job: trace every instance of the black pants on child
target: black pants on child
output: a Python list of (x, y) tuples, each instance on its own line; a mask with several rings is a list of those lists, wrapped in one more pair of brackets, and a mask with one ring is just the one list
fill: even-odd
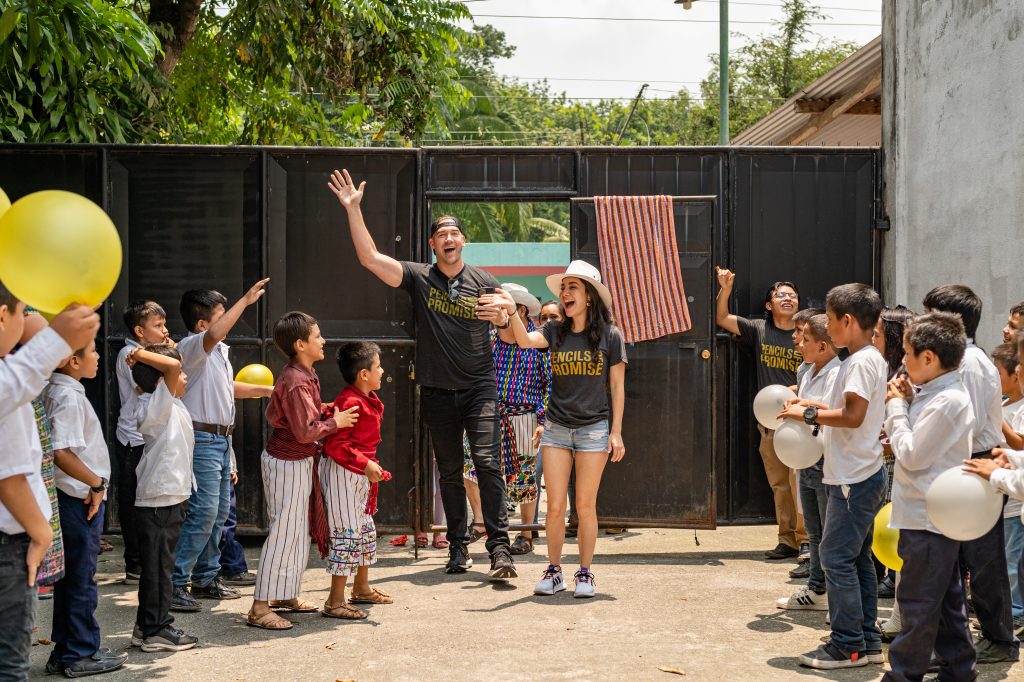
[(882, 682), (918, 682), (928, 670), (932, 650), (944, 663), (939, 680), (974, 680), (976, 656), (968, 626), (963, 581), (958, 560), (961, 543), (939, 534), (924, 530), (900, 530), (898, 548), (899, 555), (905, 558), (897, 591), (903, 628), (889, 647), (889, 661), (892, 670), (886, 672)]
[(135, 507), (135, 518), (138, 532), (141, 563), (141, 578), (139, 588), (139, 604), (136, 623), (142, 631), (143, 638), (152, 636), (175, 621), (169, 610), (173, 593), (171, 578), (173, 572), (176, 548), (188, 501), (165, 507)]
[(103, 528), (106, 502), (102, 503), (92, 520), (87, 519), (88, 508), (83, 499), (57, 491), (65, 559), (65, 576), (54, 585), (52, 635), (54, 646), (50, 659), (59, 659), (64, 666), (69, 666), (96, 653), (100, 644), (100, 626), (94, 617), (98, 604), (98, 592), (95, 576), (101, 536)]
[(0, 532), (0, 625), (0, 679), (25, 680), (28, 675), (35, 612), (36, 588), (29, 588), (26, 561), (27, 551), (30, 541), (26, 533), (11, 535)]
[(142, 457), (144, 445), (132, 447), (116, 442), (115, 455), (117, 463), (117, 515), (123, 538), (125, 569), (127, 573), (139, 574), (140, 570), (140, 554), (135, 517), (135, 502), (137, 486), (137, 476), (136, 471)]
[(960, 556), (965, 567), (970, 571), (970, 588), (973, 607), (981, 628), (982, 636), (1007, 651), (1016, 660), (1019, 647), (1019, 642), (1013, 633), (1012, 616), (1012, 601), (1006, 561), (1003, 519), (1000, 515), (992, 529), (976, 540), (960, 543)]

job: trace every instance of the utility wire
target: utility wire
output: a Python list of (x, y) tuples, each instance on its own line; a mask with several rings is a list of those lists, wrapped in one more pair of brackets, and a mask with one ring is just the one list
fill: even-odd
[[(669, 23), (719, 23), (719, 19), (682, 19), (639, 17), (608, 17), (586, 16), (524, 15), (502, 14), (475, 14), (475, 18), (493, 18), (571, 21), (603, 21)], [(831, 27), (871, 27), (880, 28), (880, 23), (819, 22), (808, 22), (808, 25)], [(737, 24), (774, 25), (777, 21), (735, 20), (730, 19), (729, 26)]]
[[(816, 6), (815, 9), (824, 10), (867, 12), (881, 13), (881, 9), (860, 8), (828, 6)], [(783, 5), (776, 3), (757, 2), (730, 0), (730, 6), (735, 5), (765, 7), (782, 8)], [(484, 2), (493, 0), (460, 0), (464, 3)], [(712, 4), (719, 4), (719, 0), (700, 0)]]

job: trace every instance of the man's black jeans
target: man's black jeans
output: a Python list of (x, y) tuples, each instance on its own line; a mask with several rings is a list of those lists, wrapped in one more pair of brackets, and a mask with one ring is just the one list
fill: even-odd
[(440, 487), (448, 528), (446, 537), (451, 544), (468, 545), (466, 490), (463, 480), (464, 459), (462, 441), (463, 431), (467, 436), (477, 474), (487, 537), (486, 548), (491, 554), (497, 546), (509, 546), (508, 517), (505, 501), (505, 483), (500, 467), (500, 425), (498, 413), (496, 387), (492, 385), (456, 390), (421, 387), (421, 414), (430, 434), (440, 475)]

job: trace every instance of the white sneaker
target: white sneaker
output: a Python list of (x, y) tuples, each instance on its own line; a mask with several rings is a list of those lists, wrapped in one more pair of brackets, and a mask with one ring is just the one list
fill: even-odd
[(789, 598), (779, 598), (776, 602), (776, 607), (780, 609), (793, 610), (828, 611), (828, 602), (827, 593), (818, 594), (804, 586)]
[(595, 581), (594, 576), (591, 572), (580, 570), (574, 574), (575, 582), (574, 598), (592, 598), (595, 593)]
[(543, 575), (542, 579), (536, 586), (534, 590), (534, 594), (539, 595), (551, 595), (566, 589), (563, 575), (560, 567), (549, 564)]

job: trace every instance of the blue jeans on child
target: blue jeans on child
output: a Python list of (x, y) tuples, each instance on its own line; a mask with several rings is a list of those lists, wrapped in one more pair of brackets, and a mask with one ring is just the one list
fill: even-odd
[(80, 499), (57, 490), (65, 557), (65, 576), (54, 585), (53, 600), (53, 614), (51, 638), (54, 644), (50, 659), (59, 659), (64, 666), (69, 666), (96, 653), (100, 644), (100, 627), (94, 616), (98, 603), (98, 592), (95, 577), (106, 504), (101, 504), (96, 514), (91, 520), (87, 519), (89, 507)]
[(234, 536), (237, 526), (237, 508), (235, 488), (232, 484), (230, 492), (230, 504), (228, 516), (224, 524), (220, 544), (220, 554), (221, 576), (232, 576), (246, 573), (248, 568), (244, 553), (244, 549)]
[(826, 591), (826, 583), (820, 557), (820, 543), (827, 511), (828, 499), (827, 486), (822, 482), (823, 474), (823, 460), (799, 472), (799, 493), (803, 510), (804, 522), (810, 548), (808, 589), (820, 594)]
[(1011, 588), (1012, 610), (1012, 616), (1017, 617), (1024, 615), (1024, 601), (1022, 597), (1021, 585), (1018, 579), (1018, 572), (1024, 552), (1024, 525), (1020, 516), (1015, 516), (1008, 518), (1004, 518), (1004, 537), (1007, 561), (1009, 583)]
[(881, 650), (881, 635), (877, 623), (877, 577), (872, 557), (873, 521), (883, 502), (887, 485), (887, 470), (883, 466), (866, 480), (848, 486), (828, 485), (828, 499), (826, 517), (820, 548), (820, 556), (826, 579), (833, 644), (846, 654), (868, 650)]
[(230, 444), (228, 437), (195, 430), (195, 444), (193, 456), (193, 470), (197, 487), (190, 497), (188, 509), (175, 552), (175, 563), (172, 581), (175, 588), (183, 587), (190, 582), (194, 585), (203, 586), (209, 585), (220, 573), (220, 538), (230, 509), (231, 483)]
[(32, 631), (34, 623), (36, 596), (36, 588), (28, 586), (26, 559), (30, 539), (26, 533), (11, 535), (0, 532), (0, 621), (3, 625), (0, 629), (0, 679), (27, 680), (32, 642)]

